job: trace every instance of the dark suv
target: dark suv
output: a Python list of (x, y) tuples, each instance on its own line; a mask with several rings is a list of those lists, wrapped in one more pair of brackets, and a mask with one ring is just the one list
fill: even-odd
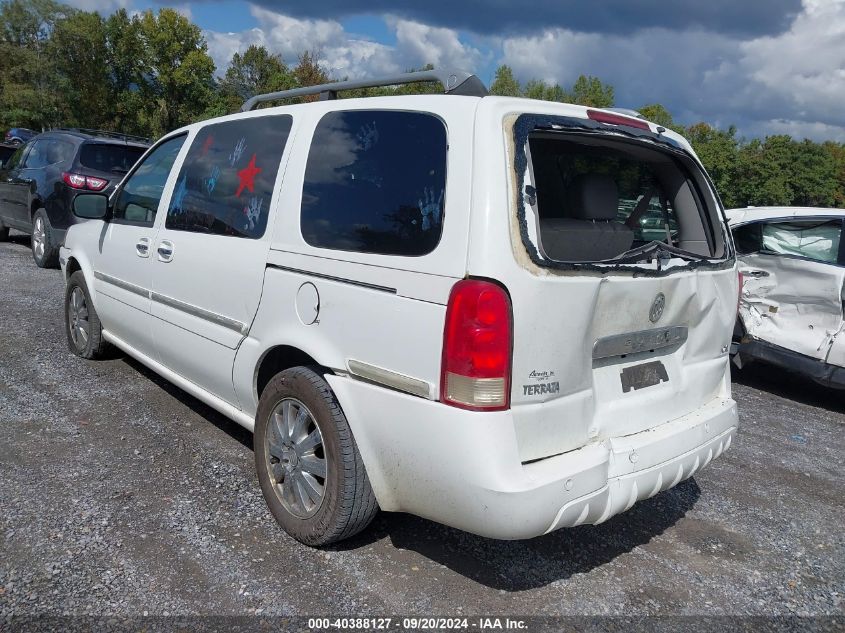
[(108, 194), (146, 150), (150, 143), (146, 139), (102, 131), (74, 129), (52, 130), (39, 135), (17, 150), (0, 168), (0, 241), (7, 239), (9, 227), (31, 233), (33, 258), (39, 267), (56, 267), (58, 263), (58, 249), (69, 226), (79, 221), (72, 213), (72, 202), (77, 193), (94, 191)]

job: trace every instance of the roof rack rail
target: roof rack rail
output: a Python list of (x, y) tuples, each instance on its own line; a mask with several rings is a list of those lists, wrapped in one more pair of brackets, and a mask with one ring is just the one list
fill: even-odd
[(110, 131), (87, 128), (71, 127), (52, 128), (57, 131), (68, 131), (117, 139), (127, 141), (138, 141), (148, 143), (152, 141), (149, 138), (140, 136)]
[(335, 100), (339, 91), (407, 84), (421, 82), (438, 82), (443, 85), (445, 94), (483, 97), (489, 94), (482, 81), (474, 74), (464, 71), (443, 69), (412, 72), (374, 79), (350, 80), (330, 83), (253, 96), (244, 103), (240, 111), (244, 112), (252, 110), (260, 103), (282, 99), (319, 94), (321, 100)]

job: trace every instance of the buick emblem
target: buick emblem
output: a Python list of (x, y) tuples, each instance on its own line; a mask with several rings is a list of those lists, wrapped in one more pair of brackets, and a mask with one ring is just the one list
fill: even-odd
[(662, 293), (658, 293), (653, 302), (649, 314), (649, 318), (652, 323), (659, 321), (663, 313), (665, 305), (665, 295)]

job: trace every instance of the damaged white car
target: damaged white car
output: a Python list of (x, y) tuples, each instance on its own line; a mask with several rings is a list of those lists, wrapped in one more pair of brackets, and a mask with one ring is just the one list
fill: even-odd
[(845, 344), (843, 312), (845, 292), (845, 255), (841, 238), (845, 209), (774, 207), (751, 208), (727, 210), (737, 250), (742, 281), (739, 311), (732, 348), (734, 363), (741, 368), (753, 360), (760, 360), (807, 376), (825, 386), (845, 388)]

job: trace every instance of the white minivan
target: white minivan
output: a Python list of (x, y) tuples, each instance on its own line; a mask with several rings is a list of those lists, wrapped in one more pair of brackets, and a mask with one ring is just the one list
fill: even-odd
[[(365, 529), (378, 509), (408, 512), (484, 536), (503, 539), (534, 537), (563, 527), (598, 523), (690, 477), (729, 447), (738, 427), (737, 408), (731, 397), (728, 353), (737, 307), (737, 273), (732, 241), (713, 185), (687, 142), (671, 131), (627, 114), (558, 103), (489, 96), (479, 80), (466, 72), (426, 71), (375, 81), (345, 82), (254, 97), (241, 113), (188, 126), (165, 136), (149, 150), (111, 195), (78, 195), (74, 212), (92, 220), (71, 227), (59, 258), (67, 280), (66, 321), (70, 349), (84, 358), (96, 358), (111, 343), (253, 432), (258, 478), (269, 508), (286, 532), (308, 545), (325, 545)], [(443, 82), (447, 94), (337, 99), (337, 90), (421, 81)], [(320, 93), (319, 102), (253, 110), (259, 102)]]

